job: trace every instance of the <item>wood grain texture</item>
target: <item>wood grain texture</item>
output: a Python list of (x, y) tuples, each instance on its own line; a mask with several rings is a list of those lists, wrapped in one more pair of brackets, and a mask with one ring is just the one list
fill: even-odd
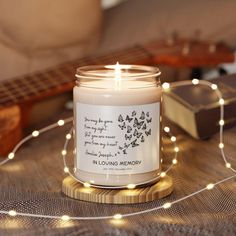
[(19, 106), (11, 106), (11, 107), (0, 109), (0, 155), (7, 155), (10, 149), (11, 150), (12, 150), (16, 143), (22, 138), (21, 119), (21, 114)]
[(158, 182), (152, 185), (138, 188), (130, 190), (128, 189), (115, 190), (107, 189), (101, 189), (90, 187), (85, 187), (80, 183), (73, 179), (72, 177), (68, 176), (63, 181), (62, 185), (62, 189), (63, 193), (72, 198), (84, 201), (113, 204), (129, 204), (149, 202), (155, 200), (160, 199), (169, 195), (173, 190), (173, 185), (172, 178), (168, 176), (164, 177)]

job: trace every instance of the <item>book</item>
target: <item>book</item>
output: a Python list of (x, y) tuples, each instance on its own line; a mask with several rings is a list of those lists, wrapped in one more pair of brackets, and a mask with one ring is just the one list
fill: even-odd
[[(219, 99), (215, 91), (210, 87), (201, 84), (195, 85), (194, 84), (177, 86), (182, 82), (175, 82), (173, 88), (163, 94), (164, 113), (167, 118), (182, 128), (193, 137), (199, 139), (205, 139), (210, 137), (219, 131), (220, 109)], [(210, 80), (210, 82), (216, 84), (221, 92), (224, 100), (224, 128), (229, 128), (236, 124), (236, 74), (231, 74)]]

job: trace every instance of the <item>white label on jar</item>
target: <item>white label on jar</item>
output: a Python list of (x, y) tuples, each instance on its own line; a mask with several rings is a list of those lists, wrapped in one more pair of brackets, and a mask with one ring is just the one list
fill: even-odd
[(76, 167), (81, 170), (92, 173), (103, 174), (115, 174), (119, 175), (126, 174), (135, 174), (153, 171), (159, 169), (159, 162), (160, 142), (159, 138), (160, 128), (160, 102), (150, 104), (126, 106), (109, 106), (82, 104), (78, 102), (75, 107), (76, 125)]

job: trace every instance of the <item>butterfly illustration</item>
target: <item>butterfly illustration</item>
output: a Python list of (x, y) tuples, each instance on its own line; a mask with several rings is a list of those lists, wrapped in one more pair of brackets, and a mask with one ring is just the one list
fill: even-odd
[(152, 120), (152, 118), (148, 119), (147, 118), (147, 123), (150, 123)]
[(145, 118), (145, 113), (142, 111), (140, 118), (142, 120), (146, 119)]
[(142, 128), (142, 130), (145, 130), (147, 127), (145, 122)]
[(148, 113), (147, 111), (146, 116), (149, 117), (149, 112)]
[(124, 148), (120, 146), (119, 145), (119, 149), (122, 150)]
[(133, 117), (137, 114), (136, 111), (133, 111), (132, 114)]
[(119, 115), (118, 120), (119, 122), (123, 122), (124, 120), (122, 116), (123, 115)]
[(134, 119), (132, 118), (127, 115), (126, 118), (126, 119), (129, 123)]
[(129, 133), (133, 130), (132, 129), (128, 124), (127, 129), (127, 133)]
[(137, 132), (136, 128), (133, 134), (133, 136), (137, 136), (138, 134), (138, 130)]
[(150, 131), (145, 131), (146, 136), (147, 136), (151, 135), (151, 129), (148, 130)]
[(123, 152), (123, 154), (127, 154), (126, 149), (124, 149)]
[(129, 135), (125, 134), (125, 139), (127, 140), (131, 140), (132, 136), (132, 134)]
[(140, 145), (136, 143), (137, 141), (137, 139), (136, 139), (132, 142), (131, 143), (132, 147), (135, 147)]
[(137, 124), (138, 123), (138, 119), (136, 117), (134, 120), (134, 124)]
[(138, 120), (139, 119), (135, 118), (134, 123), (134, 127), (137, 127), (139, 130), (144, 123), (144, 121), (138, 122)]
[(131, 145), (129, 144), (124, 143), (124, 148), (127, 148)]
[(146, 141), (145, 140), (143, 135), (142, 134), (141, 141), (142, 142)]
[(122, 125), (118, 125), (122, 130), (126, 128), (125, 121)]
[(141, 138), (139, 137), (143, 134), (141, 132), (137, 134), (137, 138)]

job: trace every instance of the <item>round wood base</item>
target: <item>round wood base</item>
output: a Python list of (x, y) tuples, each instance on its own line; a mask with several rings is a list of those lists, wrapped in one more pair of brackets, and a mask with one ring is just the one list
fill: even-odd
[(69, 197), (80, 200), (92, 202), (114, 204), (127, 204), (142, 203), (151, 201), (163, 198), (170, 194), (173, 190), (173, 185), (172, 178), (168, 176), (162, 178), (156, 183), (152, 185), (144, 187), (136, 188), (131, 190), (127, 189), (114, 190), (108, 189), (100, 189), (92, 187), (84, 187), (83, 184), (79, 183), (69, 176), (64, 179), (62, 185), (62, 192)]

